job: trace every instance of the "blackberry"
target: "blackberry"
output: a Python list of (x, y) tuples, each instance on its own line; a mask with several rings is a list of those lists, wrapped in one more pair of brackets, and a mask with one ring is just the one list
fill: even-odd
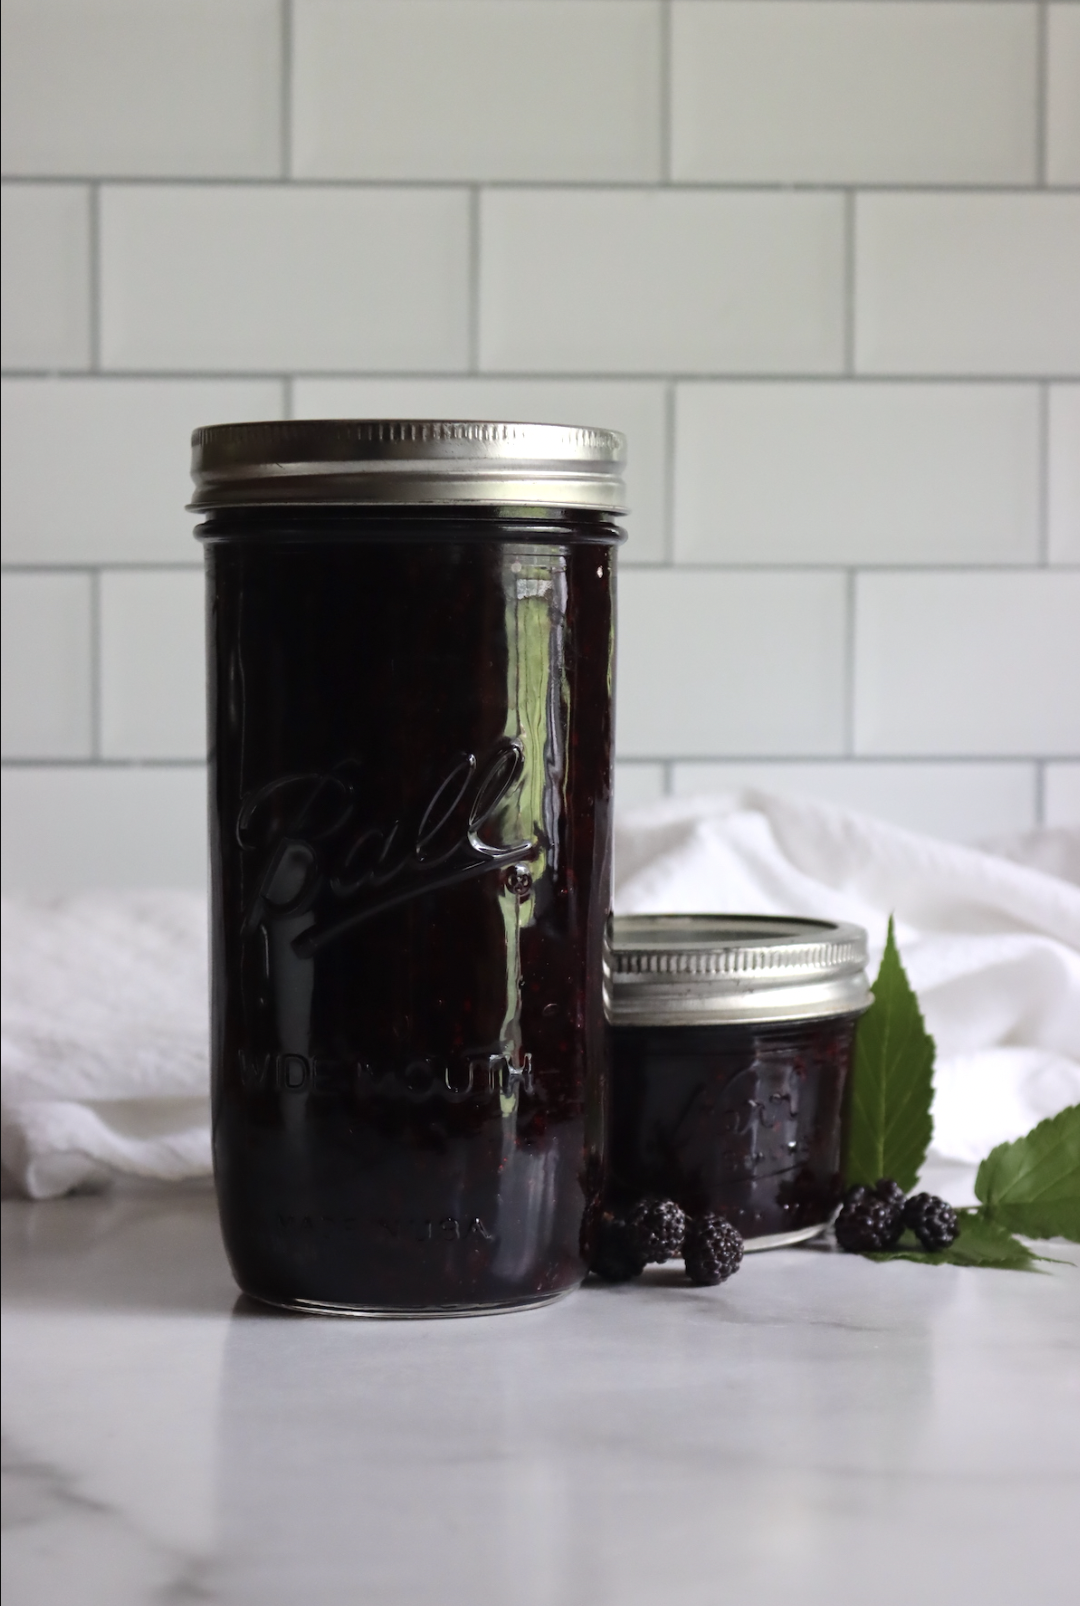
[(878, 1198), (894, 1205), (902, 1211), (905, 1203), (905, 1194), (896, 1182), (888, 1178), (880, 1178), (875, 1185), (873, 1191)]
[(628, 1231), (634, 1244), (645, 1263), (661, 1263), (681, 1255), (687, 1221), (681, 1208), (670, 1200), (643, 1199), (633, 1206), (626, 1219)]
[(903, 1209), (903, 1221), (917, 1236), (925, 1249), (931, 1253), (946, 1249), (957, 1237), (959, 1228), (956, 1213), (948, 1203), (939, 1197), (924, 1193), (920, 1193), (908, 1199)]
[(589, 1264), (592, 1271), (603, 1280), (614, 1283), (625, 1282), (641, 1274), (646, 1263), (625, 1220), (605, 1211), (594, 1226)]
[(892, 1202), (866, 1190), (860, 1196), (853, 1198), (849, 1195), (835, 1223), (836, 1238), (841, 1248), (848, 1252), (878, 1252), (894, 1247), (903, 1230), (903, 1218), (900, 1208)]
[(692, 1283), (698, 1286), (713, 1286), (723, 1282), (737, 1271), (743, 1256), (743, 1241), (738, 1231), (723, 1218), (712, 1213), (687, 1218), (683, 1250), (686, 1273)]

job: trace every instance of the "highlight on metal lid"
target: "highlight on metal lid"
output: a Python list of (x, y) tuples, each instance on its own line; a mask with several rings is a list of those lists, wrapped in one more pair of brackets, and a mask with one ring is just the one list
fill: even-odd
[(223, 424), (198, 428), (192, 435), (193, 512), (228, 507), (379, 504), (567, 507), (615, 514), (627, 511), (623, 478), (627, 443), (617, 431), (583, 426), (471, 420), (358, 420), (334, 419)]
[(863, 1011), (873, 999), (866, 979), (867, 941), (865, 930), (855, 925), (791, 917), (726, 914), (685, 915), (681, 914), (616, 916), (612, 923), (605, 963), (605, 1006), (613, 1025), (675, 1025), (748, 1024), (824, 1017)]

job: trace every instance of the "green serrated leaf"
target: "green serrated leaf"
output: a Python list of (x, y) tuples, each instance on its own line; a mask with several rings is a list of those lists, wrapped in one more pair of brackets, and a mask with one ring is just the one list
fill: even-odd
[(931, 1108), (934, 1043), (925, 1026), (919, 1005), (900, 960), (890, 917), (886, 946), (874, 988), (874, 1002), (858, 1023), (847, 1097), (846, 1142), (843, 1170), (846, 1183), (871, 1185), (883, 1176), (893, 1178), (906, 1192), (916, 1183), (932, 1136)]
[(1074, 1105), (1035, 1126), (1024, 1138), (997, 1146), (980, 1165), (975, 1181), (975, 1196), (983, 1202), (986, 1215), (1006, 1229), (1037, 1238), (1060, 1236), (1080, 1243), (1080, 1105)]
[(909, 1244), (909, 1234), (895, 1250), (869, 1255), (865, 1257), (879, 1261), (899, 1259), (934, 1265), (948, 1264), (961, 1266), (1033, 1271), (1038, 1269), (1037, 1262), (1047, 1258), (1035, 1254), (998, 1223), (988, 1219), (982, 1211), (957, 1211), (959, 1235), (947, 1249), (932, 1254)]

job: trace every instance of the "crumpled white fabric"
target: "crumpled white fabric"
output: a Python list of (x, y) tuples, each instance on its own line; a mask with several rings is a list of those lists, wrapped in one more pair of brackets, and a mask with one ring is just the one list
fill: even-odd
[[(786, 913), (857, 921), (868, 929), (875, 966), (893, 911), (901, 953), (938, 1044), (934, 1147), (941, 1157), (972, 1161), (1080, 1097), (1080, 888), (1068, 879), (1080, 857), (1080, 834), (1045, 834), (989, 853), (944, 843), (827, 804), (748, 791), (730, 796), (671, 801), (621, 816), (616, 831), (616, 907), (623, 912), (707, 912)], [(0, 1135), (6, 1188), (37, 1199), (127, 1178), (171, 1182), (208, 1177), (210, 1169), (205, 898), (186, 892), (111, 892), (52, 899), (4, 899)], [(1062, 875), (1031, 867), (1032, 862), (1056, 864)]]
[(0, 1079), (0, 1141), (6, 1190), (41, 1199), (123, 1178), (176, 1182), (210, 1175), (206, 901), (200, 893), (156, 892), (91, 892), (61, 899), (5, 898), (3, 902), (2, 975), (2, 1075)]

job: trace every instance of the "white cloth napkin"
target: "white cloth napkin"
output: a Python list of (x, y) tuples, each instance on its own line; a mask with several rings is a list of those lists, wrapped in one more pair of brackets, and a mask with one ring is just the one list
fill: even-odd
[(206, 906), (203, 894), (154, 891), (89, 893), (61, 899), (4, 898), (2, 916), (2, 1077), (0, 1081), (0, 1127), (5, 1189), (41, 1199), (125, 1177), (177, 1181), (210, 1175)]
[[(895, 912), (900, 950), (938, 1044), (934, 1150), (943, 1157), (970, 1161), (1080, 1097), (1080, 885), (1080, 833), (1046, 833), (987, 852), (942, 843), (830, 805), (749, 791), (727, 797), (672, 801), (621, 816), (616, 830), (616, 907), (622, 912), (709, 911), (784, 913), (853, 920), (868, 928), (876, 965), (890, 911)], [(86, 894), (62, 899), (6, 898), (3, 911), (2, 1155), (7, 1189), (39, 1199), (124, 1178), (173, 1182), (210, 1175), (205, 904), (200, 895), (175, 892)]]

